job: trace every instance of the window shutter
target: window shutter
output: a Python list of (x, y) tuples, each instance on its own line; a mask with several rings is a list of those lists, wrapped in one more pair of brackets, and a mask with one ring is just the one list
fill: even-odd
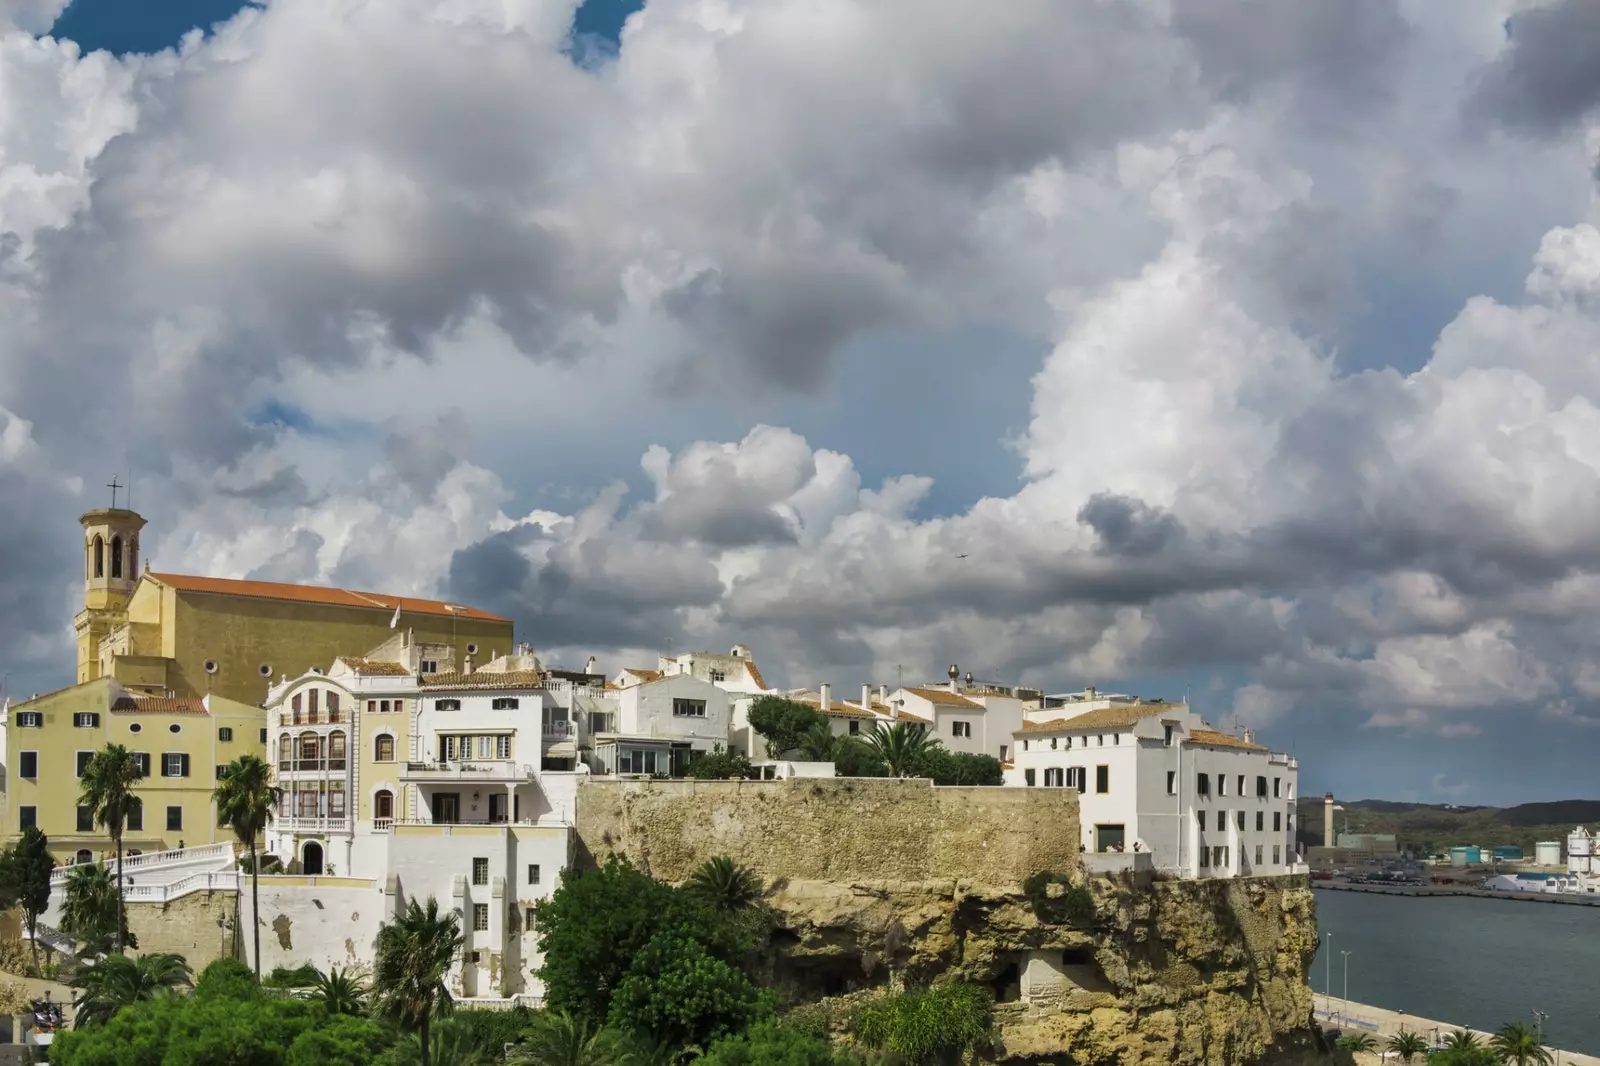
[(186, 778), (190, 776), (190, 754), (182, 754), (180, 757), (180, 776)]

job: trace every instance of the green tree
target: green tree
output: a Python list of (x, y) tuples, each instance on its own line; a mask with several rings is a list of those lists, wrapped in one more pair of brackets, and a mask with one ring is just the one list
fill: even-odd
[(30, 826), (22, 831), (18, 839), (5, 853), (4, 867), (7, 881), (21, 911), (32, 945), (34, 966), (38, 967), (37, 928), (39, 915), (48, 908), (51, 891), (50, 879), (54, 869), (54, 861), (50, 854), (47, 836), (36, 827)]
[(1469, 1046), (1457, 1047), (1447, 1047), (1428, 1058), (1429, 1066), (1501, 1066), (1501, 1062), (1497, 1055), (1488, 1047), (1480, 1043)]
[(991, 755), (950, 751), (942, 746), (931, 746), (916, 759), (909, 776), (930, 778), (937, 785), (954, 786), (999, 786), (1004, 782), (1000, 761)]
[(713, 747), (712, 752), (690, 762), (684, 772), (687, 777), (704, 780), (748, 779), (754, 775), (754, 768), (747, 757), (740, 753), (727, 751), (720, 743)]
[(757, 1023), (745, 1032), (728, 1036), (716, 1041), (697, 1062), (697, 1066), (860, 1066), (860, 1059), (848, 1052), (835, 1050), (828, 1041), (781, 1023), (769, 1021)]
[(989, 1032), (992, 1000), (988, 990), (976, 985), (952, 983), (898, 995), (864, 1008), (858, 1018), (857, 1035), (868, 1047), (887, 1050), (900, 1056), (909, 1064), (953, 1063), (986, 1040)]
[(775, 1006), (770, 994), (756, 987), (741, 970), (709, 952), (690, 926), (659, 932), (640, 950), (612, 996), (609, 1011), (610, 1024), (618, 1029), (633, 1027), (661, 1042), (683, 1050), (703, 1048), (718, 1037), (742, 1030), (755, 1021), (771, 1015)]
[(515, 1051), (509, 1061), (516, 1066), (617, 1066), (626, 1056), (626, 1041), (617, 1030), (598, 1026), (566, 1011), (540, 1013), (526, 1031), (522, 1045)]
[(829, 723), (824, 719), (814, 723), (801, 735), (797, 747), (802, 760), (817, 762), (835, 762), (843, 740), (833, 733)]
[(1409, 1063), (1417, 1055), (1426, 1055), (1428, 1048), (1427, 1041), (1419, 1034), (1403, 1030), (1401, 1032), (1391, 1035), (1386, 1043), (1387, 1050), (1397, 1054), (1403, 1062)]
[(348, 1015), (335, 1015), (319, 1027), (302, 1032), (289, 1046), (284, 1066), (370, 1066), (393, 1041), (390, 1032), (370, 1019)]
[(202, 1000), (216, 999), (229, 1000), (254, 1000), (260, 997), (260, 987), (249, 967), (235, 959), (223, 958), (215, 961), (205, 967), (195, 982), (195, 998)]
[(71, 983), (78, 993), (74, 1000), (75, 1026), (84, 1027), (105, 1023), (124, 1007), (149, 1000), (161, 993), (190, 986), (191, 972), (182, 956), (165, 953), (151, 953), (132, 959), (123, 954), (116, 953), (105, 956), (79, 972)]
[(421, 1066), (430, 1066), (429, 1028), (434, 1013), (448, 1010), (452, 1000), (443, 980), (463, 941), (459, 918), (454, 912), (441, 912), (437, 900), (430, 896), (425, 906), (412, 898), (404, 913), (379, 929), (373, 982), (380, 1008), (405, 1030), (417, 1032)]
[(917, 766), (930, 750), (940, 746), (938, 739), (931, 736), (924, 724), (900, 721), (892, 724), (879, 723), (866, 742), (877, 756), (887, 767), (891, 776), (904, 778), (911, 776)]
[(539, 971), (546, 987), (547, 1008), (567, 1012), (594, 1026), (605, 1021), (612, 993), (627, 972), (636, 953), (681, 910), (675, 889), (657, 882), (631, 865), (627, 860), (613, 855), (598, 869), (568, 872), (551, 896), (534, 904), (535, 923), (544, 960)]
[(230, 827), (239, 841), (247, 847), (250, 861), (252, 892), (253, 959), (257, 981), (261, 974), (259, 891), (259, 864), (257, 860), (257, 840), (273, 818), (281, 801), (283, 790), (272, 784), (272, 768), (259, 757), (246, 754), (227, 765), (213, 793), (218, 813), (218, 824)]
[(116, 888), (117, 902), (116, 943), (119, 951), (126, 950), (126, 921), (123, 861), (123, 838), (127, 816), (138, 802), (133, 790), (137, 783), (146, 776), (134, 754), (120, 744), (108, 744), (91, 756), (81, 778), (79, 804), (90, 808), (95, 822), (107, 830), (113, 841), (116, 854)]
[(1548, 1066), (1552, 1061), (1552, 1054), (1540, 1044), (1536, 1035), (1524, 1022), (1507, 1023), (1491, 1038), (1489, 1045), (1495, 1054), (1508, 1066)]
[(80, 864), (70, 868), (64, 881), (60, 923), (61, 930), (83, 944), (87, 954), (96, 955), (109, 952), (116, 940), (119, 903), (116, 884), (109, 870), (101, 864)]
[(1342, 1036), (1337, 1042), (1339, 1047), (1354, 1052), (1369, 1052), (1377, 1049), (1377, 1040), (1368, 1033), (1352, 1033)]
[(717, 856), (706, 861), (694, 872), (686, 886), (691, 892), (718, 908), (728, 911), (739, 911), (759, 900), (765, 890), (760, 878), (747, 868), (736, 864), (727, 856)]
[(1477, 1033), (1468, 1030), (1458, 1029), (1446, 1035), (1443, 1039), (1442, 1044), (1445, 1049), (1456, 1050), (1481, 1047), (1483, 1042)]
[(802, 739), (812, 727), (819, 723), (826, 725), (826, 719), (813, 707), (790, 699), (773, 695), (761, 695), (752, 700), (748, 716), (751, 728), (763, 737), (768, 758), (778, 759), (786, 752), (799, 747)]
[(347, 969), (332, 966), (327, 973), (318, 973), (315, 980), (314, 1001), (319, 1003), (327, 1013), (359, 1016), (365, 1014), (369, 988), (360, 976)]
[(881, 778), (889, 775), (888, 767), (869, 744), (856, 736), (849, 736), (842, 739), (834, 754), (835, 771), (838, 776)]

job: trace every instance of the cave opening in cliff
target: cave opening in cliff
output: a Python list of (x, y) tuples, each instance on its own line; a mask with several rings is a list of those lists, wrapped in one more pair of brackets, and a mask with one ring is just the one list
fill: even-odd
[(989, 983), (996, 1003), (1016, 1002), (1021, 999), (1021, 974), (1019, 963), (1014, 959), (1010, 959)]
[(889, 976), (888, 968), (883, 966), (865, 967), (860, 957), (851, 955), (786, 959), (781, 965), (784, 972), (781, 982), (799, 992), (807, 999), (836, 997), (864, 989), (886, 984)]

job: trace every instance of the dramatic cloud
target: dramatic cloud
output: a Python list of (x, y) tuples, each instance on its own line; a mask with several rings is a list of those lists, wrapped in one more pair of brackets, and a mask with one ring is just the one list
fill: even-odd
[[(654, 0), (629, 21), (615, 58), (581, 65), (566, 50), (575, 0), (277, 0), (158, 56), (117, 58), (34, 36), (61, 4), (0, 2), (0, 487), (11, 508), (0, 538), (0, 666), (37, 689), (64, 681), (79, 562), (73, 523), (113, 470), (133, 471), (152, 558), (173, 569), (447, 594), (515, 617), (519, 634), (559, 658), (641, 663), (660, 648), (752, 643), (777, 683), (919, 680), (955, 659), (976, 673), (1053, 687), (1092, 683), (1193, 698), (1212, 717), (1324, 755), (1307, 788), (1346, 774), (1381, 791), (1389, 752), (1416, 796), (1453, 795), (1493, 751), (1519, 750), (1529, 722), (1593, 742), (1600, 685), (1589, 666), (1600, 637), (1600, 237), (1592, 203), (1593, 5), (1482, 0), (1097, 0), (1093, 2)], [(1004, 443), (977, 493), (952, 500), (942, 487)], [(1463, 113), (1539, 137), (1463, 137)], [(1025, 370), (999, 356), (1004, 348), (1041, 353)], [(1346, 754), (1381, 737), (1384, 757)]]

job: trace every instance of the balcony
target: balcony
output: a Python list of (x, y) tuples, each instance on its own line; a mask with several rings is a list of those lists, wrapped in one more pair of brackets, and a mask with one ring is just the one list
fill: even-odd
[(273, 828), (300, 833), (314, 833), (343, 832), (352, 828), (349, 821), (344, 815), (308, 816), (280, 816), (272, 822)]
[(536, 780), (537, 767), (508, 760), (477, 760), (450, 762), (407, 762), (400, 776), (404, 783), (517, 783)]
[(571, 738), (574, 734), (571, 720), (548, 720), (543, 723), (543, 737), (550, 739), (564, 740)]
[(1291, 769), (1297, 769), (1298, 763), (1296, 758), (1287, 754), (1279, 753), (1269, 753), (1269, 765), (1281, 765)]
[(280, 772), (310, 773), (335, 772), (343, 772), (347, 767), (347, 760), (345, 756), (337, 756), (324, 759), (278, 760), (278, 768)]
[(333, 711), (321, 711), (316, 713), (283, 711), (279, 715), (279, 724), (284, 727), (297, 726), (341, 725), (347, 720), (340, 710)]

